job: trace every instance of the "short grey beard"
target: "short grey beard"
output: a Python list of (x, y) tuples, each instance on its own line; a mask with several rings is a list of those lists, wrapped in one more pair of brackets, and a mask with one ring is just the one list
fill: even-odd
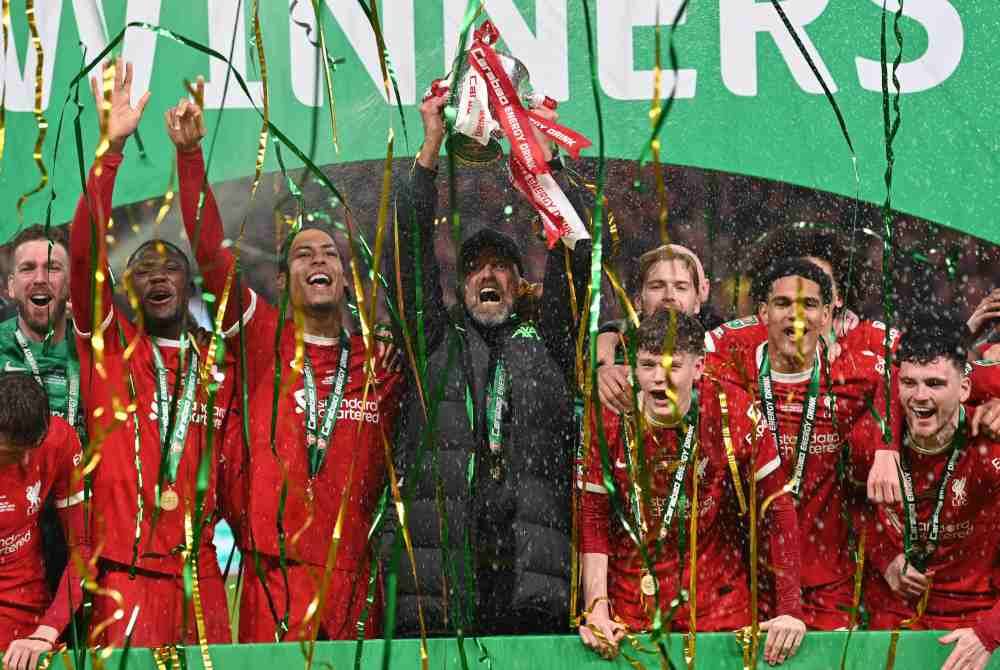
[(493, 327), (498, 326), (506, 322), (511, 317), (512, 308), (505, 305), (503, 310), (499, 313), (486, 315), (478, 313), (476, 308), (468, 308), (469, 313), (477, 324), (487, 327)]

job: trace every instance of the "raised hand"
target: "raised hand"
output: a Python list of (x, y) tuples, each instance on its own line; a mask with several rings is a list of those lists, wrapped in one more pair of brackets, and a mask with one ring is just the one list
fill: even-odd
[(181, 98), (176, 106), (169, 109), (165, 112), (165, 118), (168, 135), (178, 150), (184, 152), (193, 150), (198, 147), (205, 134), (204, 120), (200, 104), (204, 97), (204, 78), (199, 75), (192, 92), (194, 99), (193, 101), (187, 97)]
[(103, 82), (111, 81), (110, 91), (104, 91), (104, 84), (99, 84), (97, 77), (91, 77), (91, 88), (98, 113), (98, 117), (103, 136), (107, 138), (107, 150), (120, 154), (128, 137), (135, 132), (150, 96), (148, 91), (139, 99), (134, 107), (131, 102), (131, 91), (133, 76), (133, 67), (131, 63), (126, 63), (119, 57), (113, 62), (109, 60), (102, 65)]
[(433, 170), (436, 166), (439, 152), (444, 139), (445, 127), (442, 111), (447, 104), (449, 99), (448, 88), (432, 89), (422, 101), (419, 109), (424, 127), (424, 141), (418, 156), (418, 162), (424, 167)]

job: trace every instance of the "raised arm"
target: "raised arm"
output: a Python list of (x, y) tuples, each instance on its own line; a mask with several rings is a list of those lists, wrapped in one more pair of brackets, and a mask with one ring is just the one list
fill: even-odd
[[(109, 101), (105, 100), (103, 91), (96, 78), (91, 78), (91, 85), (103, 134), (107, 137), (108, 145), (104, 153), (92, 166), (85, 189), (78, 203), (70, 231), (71, 294), (74, 320), (78, 331), (90, 334), (105, 321), (111, 310), (111, 292), (110, 277), (106, 276), (100, 290), (100, 314), (95, 315), (93, 309), (96, 270), (107, 268), (107, 254), (106, 231), (111, 214), (113, 189), (125, 142), (137, 127), (149, 97), (148, 91), (133, 108), (131, 103), (132, 65), (118, 59), (114, 66), (114, 79)], [(102, 69), (106, 72), (113, 66), (109, 61)]]
[[(202, 110), (197, 101), (203, 99), (204, 79), (199, 76), (195, 88), (195, 102), (183, 97), (176, 106), (165, 111), (167, 133), (176, 148), (181, 212), (185, 228), (204, 281), (204, 288), (219, 299), (223, 294), (227, 281), (235, 265), (235, 255), (224, 246), (224, 230), (220, 212), (212, 190), (206, 180), (206, 170), (200, 143), (205, 134)], [(223, 321), (223, 331), (229, 333), (238, 325), (241, 304), (248, 312), (255, 299), (251, 291), (241, 283), (242, 300), (235, 293), (238, 287), (234, 279)]]
[[(568, 379), (572, 379), (575, 372), (575, 346), (580, 318), (586, 318), (588, 307), (586, 303), (587, 288), (589, 284), (592, 244), (590, 240), (578, 240), (572, 250), (562, 244), (558, 244), (547, 254), (539, 323), (539, 331), (550, 352)], [(557, 158), (549, 164), (553, 175), (582, 219), (587, 220), (581, 187), (571, 184)], [(575, 315), (571, 304), (575, 295), (577, 310)]]
[[(434, 240), (435, 230), (434, 221), (438, 194), (435, 182), (438, 154), (445, 135), (441, 110), (448, 100), (446, 95), (429, 97), (420, 107), (425, 133), (424, 141), (408, 180), (404, 182), (398, 192), (396, 219), (397, 245), (394, 251), (398, 258), (400, 273), (400, 288), (395, 281), (389, 281), (391, 300), (398, 301), (398, 291), (401, 287), (405, 320), (415, 348), (418, 346), (418, 317), (422, 317), (424, 338), (429, 352), (439, 345), (443, 338), (447, 316), (441, 285), (441, 270), (435, 255)], [(418, 287), (421, 293), (418, 300)]]

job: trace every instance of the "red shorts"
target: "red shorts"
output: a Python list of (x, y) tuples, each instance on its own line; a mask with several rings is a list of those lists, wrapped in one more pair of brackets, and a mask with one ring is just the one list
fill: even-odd
[[(98, 583), (100, 588), (119, 592), (123, 600), (124, 616), (120, 619), (113, 619), (117, 605), (113, 598), (102, 595), (95, 596), (92, 627), (106, 621), (112, 621), (102, 634), (103, 645), (120, 646), (124, 643), (126, 632), (134, 607), (140, 607), (132, 633), (131, 644), (136, 647), (158, 647), (173, 643), (195, 644), (199, 642), (193, 603), (188, 608), (186, 623), (184, 619), (184, 577), (137, 569), (134, 579), (130, 578), (128, 566), (102, 560)], [(206, 552), (199, 565), (199, 591), (204, 617), (204, 633), (209, 644), (231, 643), (232, 639), (224, 583), (213, 552)]]
[(845, 628), (850, 624), (850, 609), (853, 603), (854, 587), (854, 578), (852, 574), (839, 581), (814, 587), (802, 587), (802, 605), (804, 621), (808, 629), (813, 630), (829, 631)]
[[(319, 624), (317, 639), (334, 640), (356, 639), (358, 622), (367, 597), (369, 568), (366, 563), (359, 563), (358, 571), (332, 570), (324, 608)], [(246, 555), (243, 568), (244, 579), (240, 609), (239, 643), (269, 643), (275, 641), (276, 623), (268, 602), (267, 595), (256, 573), (252, 556)], [(309, 638), (307, 627), (303, 625), (303, 619), (309, 605), (318, 591), (324, 568), (298, 563), (288, 563), (286, 567), (288, 579), (289, 630), (282, 641), (305, 640)], [(285, 583), (277, 558), (261, 555), (260, 561), (271, 600), (280, 618), (285, 613), (286, 601)], [(381, 591), (376, 588), (375, 601), (369, 609), (365, 627), (365, 637), (371, 639), (381, 635)]]

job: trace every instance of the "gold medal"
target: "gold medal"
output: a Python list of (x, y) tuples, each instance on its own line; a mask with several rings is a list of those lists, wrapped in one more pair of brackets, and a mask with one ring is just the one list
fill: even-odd
[(643, 594), (647, 596), (653, 596), (655, 593), (656, 585), (653, 576), (648, 573), (644, 573), (641, 578), (640, 583), (640, 587)]
[(166, 489), (160, 496), (160, 507), (166, 511), (172, 511), (176, 510), (180, 502), (178, 494), (172, 489)]

